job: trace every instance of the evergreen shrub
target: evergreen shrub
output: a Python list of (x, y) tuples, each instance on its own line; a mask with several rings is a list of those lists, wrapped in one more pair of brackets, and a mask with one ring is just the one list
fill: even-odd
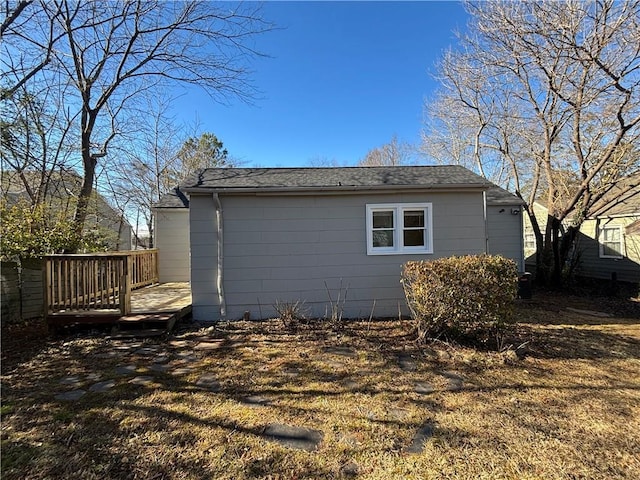
[(420, 339), (437, 337), (443, 334), (452, 335), (465, 335), (500, 327), (511, 320), (513, 315), (513, 303), (517, 293), (517, 283), (518, 275), (516, 262), (501, 256), (485, 255), (469, 255), (444, 258), (431, 261), (411, 261), (403, 265), (402, 282), (408, 306), (411, 312)]

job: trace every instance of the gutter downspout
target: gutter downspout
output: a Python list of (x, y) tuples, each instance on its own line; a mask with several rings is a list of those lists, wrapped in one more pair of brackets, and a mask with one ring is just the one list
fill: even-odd
[(226, 305), (224, 292), (223, 279), (223, 221), (222, 206), (219, 197), (217, 193), (213, 193), (213, 200), (216, 213), (217, 239), (217, 259), (216, 286), (218, 295), (220, 314), (220, 320), (226, 320)]
[(482, 196), (483, 194), (483, 212), (484, 218), (485, 240), (485, 254), (489, 254), (489, 234), (488, 219), (487, 202), (486, 191), (483, 191)]

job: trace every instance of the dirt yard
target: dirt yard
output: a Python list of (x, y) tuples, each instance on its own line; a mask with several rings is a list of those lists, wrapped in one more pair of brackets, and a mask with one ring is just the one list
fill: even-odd
[(408, 479), (450, 478), (585, 479), (640, 478), (640, 303), (541, 294), (517, 305), (518, 324), (488, 343), (499, 349), (472, 348), (439, 341), (417, 346), (409, 321), (348, 321), (338, 327), (315, 321), (286, 329), (280, 321), (224, 323), (212, 328), (183, 324), (169, 337), (118, 340), (105, 332), (74, 332), (50, 338), (40, 324), (2, 329), (2, 479), (80, 478), (85, 479), (292, 479), (315, 478)]

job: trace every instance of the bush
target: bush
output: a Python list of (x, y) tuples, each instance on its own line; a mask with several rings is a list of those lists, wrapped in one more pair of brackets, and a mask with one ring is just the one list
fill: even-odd
[(457, 335), (468, 334), (499, 327), (503, 324), (510, 321), (513, 313), (513, 304), (517, 291), (517, 267), (514, 261), (503, 257), (486, 255), (476, 256), (469, 255), (439, 259), (434, 261), (417, 261), (407, 262), (403, 267), (402, 282), (408, 306), (415, 321), (419, 339), (447, 334)]

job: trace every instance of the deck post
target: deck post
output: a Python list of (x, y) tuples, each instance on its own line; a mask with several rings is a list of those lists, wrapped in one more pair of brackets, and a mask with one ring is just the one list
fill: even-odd
[(132, 260), (131, 256), (122, 256), (122, 275), (120, 285), (120, 305), (121, 315), (124, 316), (129, 315), (131, 311), (131, 277), (133, 269), (132, 268)]

